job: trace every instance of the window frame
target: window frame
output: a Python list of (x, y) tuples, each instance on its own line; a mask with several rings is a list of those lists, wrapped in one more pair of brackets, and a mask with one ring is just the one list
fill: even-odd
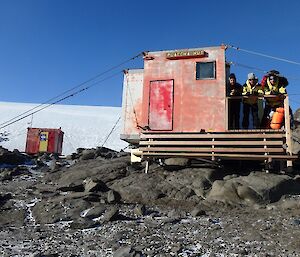
[[(215, 80), (216, 78), (216, 61), (209, 61), (205, 62), (196, 62), (196, 80)], [(208, 63), (212, 63), (213, 65), (213, 76), (215, 77), (212, 77), (200, 78), (200, 65), (202, 64), (206, 64)]]

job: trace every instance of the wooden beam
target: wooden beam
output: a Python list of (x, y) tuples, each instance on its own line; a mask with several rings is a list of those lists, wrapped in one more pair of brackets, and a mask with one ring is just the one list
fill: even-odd
[(222, 139), (232, 139), (249, 138), (260, 139), (269, 138), (267, 139), (276, 138), (283, 138), (286, 136), (282, 133), (278, 133), (274, 134), (274, 133), (270, 134), (266, 134), (258, 133), (256, 134), (253, 133), (249, 134), (141, 134), (140, 138), (142, 139), (140, 140), (147, 139), (165, 139), (163, 138), (170, 139), (205, 139), (209, 138)]
[(145, 130), (141, 132), (144, 134), (207, 134), (228, 134), (247, 133), (261, 133), (265, 132), (272, 133), (280, 133), (285, 132), (281, 129), (276, 129), (278, 130), (270, 129), (250, 129), (244, 130), (246, 129), (242, 129), (238, 130), (229, 130), (222, 132), (208, 132), (200, 133), (199, 131), (197, 132), (179, 132), (167, 131), (163, 131)]
[(228, 141), (213, 141), (215, 142), (209, 141), (140, 141), (140, 145), (143, 146), (162, 145), (187, 145), (185, 146), (192, 145), (196, 145), (200, 146), (209, 145), (245, 145), (243, 146), (252, 145), (258, 145), (262, 146), (266, 145), (270, 145), (274, 146), (275, 145), (282, 146), (284, 142), (276, 140), (278, 141), (273, 140), (275, 141)]
[(268, 153), (272, 152), (277, 153), (284, 152), (284, 148), (213, 148), (189, 147), (191, 148), (185, 147), (140, 147), (139, 150), (145, 152), (228, 152), (232, 153), (239, 152), (259, 152), (263, 153), (267, 152)]
[[(247, 159), (251, 160), (255, 159), (260, 160), (264, 159), (268, 159), (289, 160), (293, 160), (298, 159), (298, 156), (292, 155), (266, 155), (244, 154), (246, 155), (240, 154), (223, 154), (215, 153), (214, 156), (217, 157), (231, 158), (243, 159)], [(205, 153), (147, 153), (143, 152), (142, 151), (141, 156), (150, 157), (184, 157), (188, 158), (197, 157), (211, 157), (212, 155), (213, 154)]]

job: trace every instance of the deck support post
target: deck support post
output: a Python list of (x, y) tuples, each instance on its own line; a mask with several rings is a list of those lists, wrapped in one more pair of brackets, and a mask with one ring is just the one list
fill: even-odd
[[(289, 99), (287, 95), (285, 95), (284, 102), (284, 111), (285, 125), (286, 143), (287, 147), (286, 152), (288, 155), (292, 155), (291, 143), (292, 143), (291, 135), (290, 120), (290, 116)], [(287, 160), (287, 169), (292, 169), (293, 165), (293, 163), (291, 160)]]
[(149, 161), (147, 159), (145, 169), (145, 173), (147, 174), (149, 170)]
[(215, 139), (213, 137), (212, 140), (212, 156), (211, 160), (214, 161), (215, 161), (214, 151), (213, 150), (215, 146), (214, 143)]

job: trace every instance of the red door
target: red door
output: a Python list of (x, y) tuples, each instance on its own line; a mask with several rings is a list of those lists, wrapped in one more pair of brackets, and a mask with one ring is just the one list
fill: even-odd
[(149, 126), (151, 130), (172, 130), (173, 126), (173, 80), (166, 80), (162, 81), (150, 81), (150, 95), (149, 104), (150, 102), (149, 111)]
[(56, 141), (55, 143), (56, 132), (52, 130), (49, 131), (48, 141), (48, 145), (47, 152), (52, 153), (56, 153), (56, 143), (55, 145)]

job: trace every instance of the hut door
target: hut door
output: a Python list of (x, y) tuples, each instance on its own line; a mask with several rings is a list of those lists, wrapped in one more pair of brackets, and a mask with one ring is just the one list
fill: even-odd
[(48, 144), (48, 134), (50, 133), (43, 131), (41, 133), (40, 131), (40, 136), (39, 141), (40, 139), (39, 148), (39, 152), (47, 152)]
[(172, 130), (173, 126), (173, 80), (165, 80), (161, 81), (150, 81), (150, 93), (149, 98), (150, 96), (149, 103), (150, 103), (149, 110), (149, 126), (151, 130)]

